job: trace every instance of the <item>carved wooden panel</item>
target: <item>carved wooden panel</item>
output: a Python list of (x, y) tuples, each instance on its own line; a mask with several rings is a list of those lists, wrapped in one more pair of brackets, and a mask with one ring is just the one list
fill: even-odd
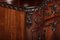
[[(26, 29), (27, 27), (27, 39), (30, 40), (56, 40), (60, 39), (60, 35), (59, 37), (60, 33), (59, 34), (60, 26), (59, 28), (60, 24), (59, 26), (60, 21), (59, 23), (60, 18), (59, 20), (60, 16), (60, 12), (58, 11), (60, 11), (60, 7), (59, 3), (55, 1), (49, 2), (47, 3), (49, 4), (45, 4), (44, 6), (44, 4), (46, 1), (40, 6), (40, 9), (39, 7), (37, 11), (32, 11), (34, 12), (31, 11), (29, 12), (28, 10), (28, 14), (30, 14), (30, 12), (32, 12), (32, 17), (31, 15), (32, 19), (31, 22), (32, 20), (31, 24), (32, 24), (31, 26), (29, 22), (28, 21), (29, 25), (30, 26), (27, 25)], [(30, 15), (26, 16), (29, 17), (29, 16)], [(42, 7), (41, 8), (41, 6), (42, 6)], [(35, 10), (36, 10), (36, 9), (35, 8)], [(28, 20), (28, 19), (27, 18), (27, 20)], [(28, 27), (29, 27), (29, 28), (28, 29)]]
[(0, 33), (1, 31), (0, 35), (0, 39), (3, 40), (56, 40), (60, 39), (60, 1), (52, 0), (43, 0), (45, 1), (41, 1), (43, 2), (37, 6), (31, 6), (27, 5), (26, 7), (26, 5), (22, 7), (16, 5), (8, 4), (4, 2), (1, 2), (0, 5), (0, 10), (1, 8), (0, 13)]

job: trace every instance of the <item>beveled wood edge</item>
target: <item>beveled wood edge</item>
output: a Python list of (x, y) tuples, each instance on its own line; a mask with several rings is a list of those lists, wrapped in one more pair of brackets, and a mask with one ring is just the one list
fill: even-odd
[[(14, 9), (14, 10), (23, 10), (23, 11), (26, 11), (27, 10), (27, 11), (30, 10), (31, 11), (33, 9), (39, 8), (35, 6), (23, 6), (23, 7), (19, 6), (18, 5), (8, 4), (6, 2), (0, 2), (0, 5), (1, 7), (6, 7), (6, 8)], [(33, 10), (36, 11), (36, 10)], [(31, 9), (31, 10), (30, 10)]]
[(0, 6), (3, 7), (4, 7), (17, 10), (22, 10), (23, 7), (18, 6), (10, 4), (8, 4), (4, 2), (0, 2)]

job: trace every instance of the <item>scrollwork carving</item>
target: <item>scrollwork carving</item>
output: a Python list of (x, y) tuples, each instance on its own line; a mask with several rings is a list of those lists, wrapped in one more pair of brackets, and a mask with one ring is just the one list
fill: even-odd
[(28, 27), (29, 29), (32, 24), (32, 19), (33, 17), (32, 16), (34, 13), (35, 12), (38, 10), (35, 6), (29, 7), (30, 6), (25, 6), (24, 9), (26, 13), (26, 24)]

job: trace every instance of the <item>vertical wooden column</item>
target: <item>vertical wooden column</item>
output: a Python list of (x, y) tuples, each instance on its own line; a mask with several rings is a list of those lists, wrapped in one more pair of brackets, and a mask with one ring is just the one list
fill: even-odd
[(52, 40), (52, 35), (53, 37), (52, 33), (53, 34), (52, 30), (50, 26), (49, 25), (46, 29), (46, 37), (45, 35), (46, 39), (47, 40)]
[(16, 24), (17, 34), (17, 40), (25, 40), (25, 36), (26, 38), (25, 33), (25, 12), (23, 11), (17, 11), (16, 14), (16, 22), (17, 26)]
[(45, 39), (48, 40), (53, 40), (53, 34), (55, 30), (53, 29), (54, 25), (53, 27), (54, 18), (52, 19), (51, 19), (45, 22), (45, 26), (44, 30), (46, 31), (45, 34)]
[(8, 38), (9, 36), (9, 40), (16, 40), (16, 15), (15, 17), (16, 13), (15, 10), (7, 8), (5, 8), (5, 30), (7, 33)]
[(5, 12), (4, 8), (0, 7), (0, 40), (4, 40), (6, 36), (5, 35)]

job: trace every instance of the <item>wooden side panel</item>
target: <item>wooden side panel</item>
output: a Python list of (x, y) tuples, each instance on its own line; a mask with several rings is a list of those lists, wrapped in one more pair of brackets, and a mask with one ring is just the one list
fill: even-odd
[(12, 40), (16, 40), (16, 19), (15, 21), (16, 17), (15, 14), (16, 16), (15, 10), (10, 9), (6, 8), (5, 9), (5, 29), (8, 34), (9, 37), (10, 35), (9, 39)]
[(25, 22), (24, 24), (25, 20), (25, 13), (23, 11), (19, 11), (7, 8), (1, 7), (0, 6), (1, 11), (0, 9), (0, 40), (26, 40), (24, 39), (25, 31)]
[[(0, 7), (0, 40), (3, 40), (5, 39), (5, 35), (6, 35), (5, 30), (5, 20), (4, 22), (5, 18), (5, 12), (4, 8)], [(3, 39), (3, 38), (4, 38), (4, 39)]]
[(25, 36), (26, 38), (25, 33), (25, 12), (21, 11), (17, 11), (16, 14), (16, 23), (17, 33), (16, 31), (17, 35), (16, 38), (17, 36), (17, 40), (25, 40)]

